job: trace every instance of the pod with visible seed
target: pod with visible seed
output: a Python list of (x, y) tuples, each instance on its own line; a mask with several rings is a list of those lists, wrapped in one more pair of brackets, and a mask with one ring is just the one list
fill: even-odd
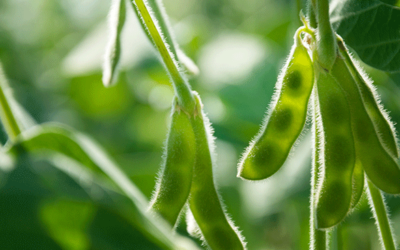
[(338, 57), (332, 69), (332, 74), (336, 79), (338, 83), (343, 90), (350, 105), (352, 124), (352, 129), (354, 137), (357, 157), (369, 179), (380, 189), (387, 193), (396, 194), (400, 194), (400, 169), (396, 161), (383, 146), (373, 123), (366, 109), (360, 92), (344, 60), (340, 57)]
[(174, 226), (180, 213), (188, 198), (191, 187), (192, 178), (196, 147), (195, 144), (195, 139), (190, 120), (187, 114), (179, 108), (176, 99), (172, 113), (172, 118), (166, 145), (163, 167), (161, 173), (154, 195), (150, 204), (150, 210), (158, 213), (173, 226)]
[(285, 66), (277, 83), (277, 89), (276, 96), (273, 101), (270, 108), (271, 112), (267, 117), (259, 133), (251, 143), (239, 164), (238, 176), (245, 179), (252, 180), (258, 180), (267, 178), (279, 170), (286, 160), (293, 145), (303, 129), (306, 119), (308, 102), (313, 86), (313, 65), (306, 49), (302, 44), (296, 31), (295, 43)]
[(353, 61), (342, 39), (338, 38), (338, 46), (340, 50), (342, 56), (361, 94), (366, 110), (372, 121), (379, 136), (383, 145), (392, 156), (399, 159), (399, 150), (397, 142), (396, 135), (393, 124), (390, 122), (388, 114), (384, 111), (383, 106), (380, 105), (378, 95), (375, 90), (373, 86), (366, 81), (362, 75), (366, 75), (362, 73), (361, 74), (359, 69), (355, 66)]
[(322, 68), (316, 63), (315, 69), (317, 90), (319, 106), (320, 127), (322, 128), (320, 161), (322, 165), (322, 174), (316, 197), (315, 220), (316, 227), (319, 229), (326, 229), (334, 226), (341, 222), (346, 216), (350, 209), (352, 196), (352, 179), (356, 156), (351, 126), (351, 118), (349, 104), (344, 93), (333, 76)]

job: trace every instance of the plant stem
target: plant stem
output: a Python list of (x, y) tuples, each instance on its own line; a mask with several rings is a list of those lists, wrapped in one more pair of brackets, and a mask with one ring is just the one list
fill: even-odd
[(0, 119), (2, 122), (5, 128), (7, 134), (11, 142), (15, 141), (17, 136), (21, 133), (21, 131), (13, 113), (7, 99), (4, 91), (7, 86), (6, 80), (3, 73), (2, 69), (0, 64)]
[(329, 18), (329, 0), (312, 0), (316, 16), (318, 35), (317, 45), (318, 57), (318, 61), (321, 66), (327, 70), (330, 71), (335, 61), (336, 57), (336, 41)]
[(308, 11), (308, 15), (310, 27), (315, 28), (317, 27), (317, 22), (315, 14), (314, 5), (315, 7), (315, 0), (310, 0), (307, 4)]
[(174, 40), (170, 31), (170, 25), (167, 18), (160, 0), (147, 0), (147, 3), (151, 9), (154, 16), (157, 21), (159, 27), (162, 32), (164, 38), (169, 46), (170, 53), (171, 52), (174, 56), (177, 61), (178, 60), (177, 47), (177, 45)]
[(385, 250), (394, 250), (396, 249), (390, 225), (389, 220), (386, 209), (386, 207), (381, 191), (375, 187), (373, 183), (368, 180), (368, 187), (369, 201), (372, 208), (375, 220), (380, 234), (380, 238)]
[(147, 31), (156, 48), (160, 54), (166, 68), (171, 78), (180, 105), (185, 111), (190, 113), (194, 112), (195, 107), (195, 103), (193, 95), (190, 86), (185, 78), (184, 78), (179, 69), (178, 63), (174, 60), (173, 55), (168, 48), (155, 24), (153, 19), (149, 12), (148, 8), (143, 0), (133, 0), (134, 6), (139, 14), (144, 25), (147, 29)]
[(317, 89), (314, 85), (313, 96), (313, 108), (314, 106), (313, 115), (313, 136), (314, 144), (312, 168), (310, 203), (310, 250), (324, 250), (328, 249), (327, 246), (327, 240), (328, 232), (316, 229), (314, 219), (314, 209), (316, 205), (315, 202), (316, 202), (315, 197), (316, 197), (318, 180), (320, 163), (319, 162), (319, 145), (320, 143), (318, 133), (317, 116), (318, 108), (317, 93)]

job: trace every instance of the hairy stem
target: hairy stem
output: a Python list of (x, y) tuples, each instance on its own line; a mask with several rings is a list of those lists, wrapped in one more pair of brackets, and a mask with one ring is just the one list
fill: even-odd
[(4, 92), (7, 86), (6, 80), (3, 74), (3, 73), (2, 69), (0, 64), (0, 119), (2, 122), (5, 128), (7, 134), (11, 142), (14, 142), (16, 138), (21, 132), (21, 131), (14, 115), (12, 112), (11, 108)]
[(309, 21), (310, 27), (315, 28), (317, 27), (317, 22), (315, 14), (314, 5), (315, 7), (315, 0), (310, 0), (307, 4), (307, 9)]
[(151, 15), (147, 6), (143, 0), (134, 0), (133, 2), (136, 9), (150, 37), (156, 48), (160, 54), (163, 62), (171, 78), (179, 103), (183, 107), (185, 111), (190, 113), (194, 112), (195, 103), (190, 86), (187, 81), (180, 72), (178, 64), (170, 50), (167, 46), (158, 29)]
[(375, 187), (373, 183), (368, 180), (368, 187), (369, 201), (372, 208), (374, 217), (380, 234), (380, 238), (385, 250), (396, 250), (394, 239), (392, 234), (389, 220), (387, 212), (386, 207), (381, 191)]
[(318, 57), (318, 61), (321, 66), (327, 70), (330, 71), (335, 61), (336, 57), (336, 41), (329, 18), (329, 0), (313, 0), (314, 4), (313, 4), (316, 16), (318, 35), (317, 45)]
[(320, 163), (319, 162), (319, 145), (320, 143), (318, 134), (317, 115), (318, 110), (317, 93), (317, 89), (314, 85), (313, 96), (313, 108), (314, 106), (313, 114), (313, 132), (314, 146), (313, 155), (311, 184), (310, 205), (310, 250), (324, 250), (328, 249), (327, 246), (327, 240), (328, 234), (327, 232), (316, 229), (315, 224), (314, 217), (316, 197), (318, 180)]
[(176, 44), (170, 31), (170, 25), (168, 22), (168, 18), (167, 20), (166, 15), (164, 12), (162, 4), (160, 0), (147, 0), (147, 2), (152, 11), (154, 16), (157, 21), (161, 31), (166, 41), (169, 46), (170, 51), (174, 56), (177, 61), (178, 59), (177, 48), (177, 44)]

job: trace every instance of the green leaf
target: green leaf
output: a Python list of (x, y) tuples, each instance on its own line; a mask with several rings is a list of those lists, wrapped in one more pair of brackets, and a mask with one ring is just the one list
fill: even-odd
[[(16, 145), (6, 145), (7, 152), (15, 154), (26, 151), (33, 154), (46, 155), (51, 159), (55, 155), (63, 155), (74, 161), (67, 162), (63, 167), (66, 171), (71, 171), (74, 162), (86, 167), (86, 171), (103, 173), (130, 199), (133, 206), (123, 209), (131, 211), (126, 219), (132, 223), (135, 227), (149, 238), (153, 242), (165, 249), (197, 249), (192, 242), (180, 236), (172, 236), (172, 230), (165, 222), (146, 213), (147, 206), (147, 201), (143, 195), (138, 189), (120, 169), (113, 162), (102, 149), (87, 137), (69, 128), (60, 125), (52, 124), (44, 124), (25, 131), (18, 137)], [(82, 173), (68, 172), (74, 175), (77, 179), (81, 178)], [(58, 160), (53, 162), (60, 167), (63, 161)]]
[(347, 44), (356, 51), (361, 60), (367, 64), (378, 69), (390, 72), (400, 72), (400, 8), (383, 2), (378, 0), (347, 0), (341, 1), (337, 0), (332, 2), (330, 18), (333, 27), (339, 35), (341, 35)]
[[(96, 249), (128, 249), (117, 247), (106, 248), (110, 246), (141, 246), (145, 249), (160, 249), (144, 235), (143, 230), (134, 223), (133, 219), (138, 221), (136, 209), (128, 198), (112, 189), (105, 183), (100, 180), (89, 170), (58, 157), (53, 160), (54, 166), (42, 161), (33, 160), (29, 155), (23, 153), (19, 155), (15, 169), (6, 173), (6, 178), (2, 179), (0, 190), (0, 210), (3, 214), (0, 218), (0, 242), (2, 242), (2, 249), (64, 249), (73, 250)], [(120, 237), (116, 238), (111, 232), (111, 228)]]

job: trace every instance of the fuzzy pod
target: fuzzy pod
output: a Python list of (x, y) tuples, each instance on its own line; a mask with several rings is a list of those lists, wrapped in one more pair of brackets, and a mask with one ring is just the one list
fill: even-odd
[(365, 181), (364, 170), (363, 170), (361, 162), (358, 161), (356, 156), (356, 163), (353, 172), (352, 182), (353, 187), (351, 205), (351, 209), (353, 209), (356, 207), (360, 200), (364, 191)]
[(269, 177), (279, 170), (287, 158), (296, 140), (299, 136), (304, 126), (306, 120), (308, 103), (313, 87), (313, 65), (306, 49), (296, 37), (294, 44), (286, 64), (283, 69), (276, 85), (277, 90), (270, 106), (270, 112), (264, 122), (258, 134), (247, 149), (242, 158), (239, 164), (238, 171), (238, 176), (244, 179), (251, 180), (261, 180)]
[(194, 135), (189, 116), (179, 108), (176, 99), (172, 114), (172, 118), (166, 145), (163, 165), (157, 185), (150, 206), (150, 211), (154, 211), (158, 213), (173, 226), (174, 226), (180, 213), (186, 202), (190, 193), (195, 155), (196, 148)]
[(320, 153), (321, 134), (322, 134), (320, 130), (322, 129), (319, 125), (318, 119), (320, 119), (319, 113), (318, 100), (316, 87), (315, 85), (312, 94), (312, 113), (312, 117), (313, 127), (312, 125), (313, 142), (314, 146), (313, 147), (312, 163), (311, 174), (311, 183), (310, 206), (310, 249), (315, 250), (326, 250), (327, 244), (329, 243), (328, 234), (325, 230), (318, 230), (315, 225), (315, 215), (314, 217), (315, 210), (316, 198), (318, 187), (318, 179), (321, 174), (320, 172), (321, 168)]
[(349, 104), (343, 91), (338, 84), (334, 77), (316, 64), (315, 72), (318, 97), (320, 124), (321, 130), (320, 159), (322, 168), (316, 197), (315, 220), (315, 226), (319, 229), (328, 229), (340, 223), (346, 216), (350, 210), (352, 195), (352, 179), (356, 156), (353, 137), (351, 127), (351, 118)]
[(342, 39), (338, 39), (338, 46), (350, 73), (351, 73), (360, 92), (367, 112), (371, 119), (380, 138), (381, 142), (388, 152), (395, 158), (399, 158), (399, 150), (395, 131), (394, 126), (390, 121), (389, 117), (380, 103), (378, 95), (375, 90), (372, 84), (368, 79), (363, 71), (355, 65)]
[(196, 114), (192, 119), (192, 124), (196, 140), (196, 157), (193, 173), (193, 177), (189, 201), (189, 206), (194, 218), (196, 221), (205, 244), (211, 249), (220, 250), (241, 250), (246, 249), (245, 244), (240, 233), (226, 214), (214, 183), (213, 173), (212, 146), (212, 139), (211, 130), (207, 119), (202, 112), (202, 105), (199, 96), (195, 94), (197, 110)]
[(123, 27), (125, 23), (126, 17), (126, 7), (125, 0), (113, 0), (110, 10), (109, 17), (110, 34), (109, 39), (104, 58), (103, 71), (103, 75), (102, 79), (104, 86), (108, 87), (114, 84), (117, 79), (118, 74), (117, 69), (121, 56), (121, 35)]
[(378, 131), (376, 131), (374, 124), (368, 113), (364, 104), (362, 96), (344, 60), (340, 57), (338, 57), (332, 69), (332, 74), (336, 79), (340, 86), (344, 90), (347, 99), (350, 104), (350, 108), (352, 120), (352, 127), (356, 148), (357, 160), (360, 161), (363, 168), (368, 177), (378, 188), (387, 193), (394, 194), (400, 194), (400, 169), (396, 161), (387, 151), (381, 142)]

